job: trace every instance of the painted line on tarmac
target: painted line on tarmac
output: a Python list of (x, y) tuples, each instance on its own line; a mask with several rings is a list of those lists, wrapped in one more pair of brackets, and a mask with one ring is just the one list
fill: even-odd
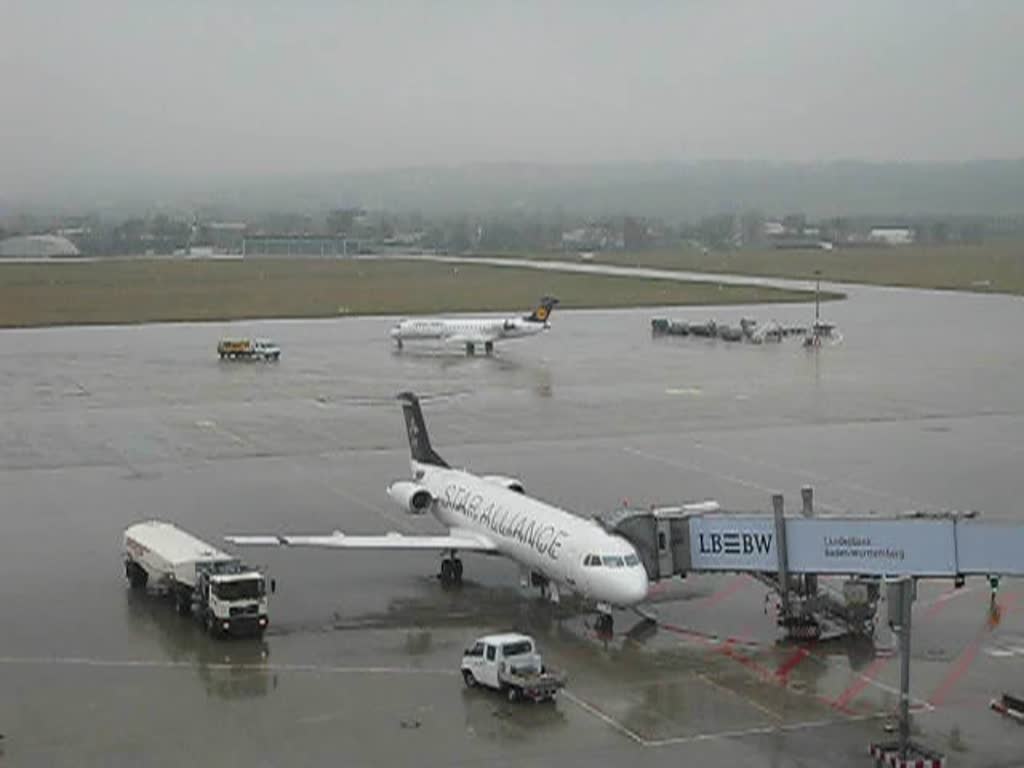
[(701, 607), (712, 607), (730, 597), (740, 590), (747, 582), (746, 577), (742, 574), (736, 574), (725, 587), (700, 601)]
[(823, 720), (807, 721), (779, 725), (759, 726), (743, 729), (715, 732), (709, 732), (678, 737), (647, 741), (642, 744), (646, 747), (659, 747), (706, 741), (732, 739), (771, 734), (816, 729), (888, 717), (888, 714), (874, 714)]
[(222, 426), (214, 420), (210, 419), (200, 419), (195, 422), (196, 426), (202, 429), (207, 429), (230, 439), (237, 444), (248, 448), (254, 446), (249, 441), (232, 431)]
[[(771, 494), (777, 492), (777, 488), (761, 484), (753, 481), (749, 481), (732, 474), (716, 472), (696, 463), (673, 460), (659, 455), (646, 452), (630, 446), (625, 446), (620, 449), (626, 453), (675, 468), (692, 471), (759, 491)], [(839, 511), (838, 509), (816, 502), (818, 507), (831, 511)]]
[(341, 674), (420, 674), (442, 676), (456, 676), (456, 671), (445, 669), (406, 667), (368, 666), (363, 667), (305, 664), (287, 664), (241, 663), (237, 664), (222, 662), (202, 663), (161, 660), (124, 660), (81, 657), (22, 657), (0, 656), (0, 665), (42, 666), (49, 665), (78, 666), (101, 668), (169, 669), (193, 668), (277, 672), (307, 672)]
[(810, 649), (806, 646), (800, 646), (777, 668), (776, 675), (780, 681), (786, 681), (789, 675), (810, 653)]
[(832, 704), (834, 708), (848, 712), (848, 706), (866, 687), (876, 681), (875, 679), (885, 665), (890, 661), (892, 657), (880, 656), (873, 661), (864, 672), (858, 672), (856, 678), (840, 695)]
[[(838, 477), (833, 477), (817, 472), (812, 472), (805, 469), (796, 469), (758, 458), (704, 443), (698, 441), (694, 443), (695, 447), (706, 452), (715, 453), (731, 459), (737, 459), (755, 465), (797, 476), (800, 476), (832, 486), (844, 486), (854, 491), (911, 505), (911, 507), (923, 509), (937, 508), (942, 506), (915, 499), (899, 494), (871, 487), (858, 482)], [(840, 511), (823, 505), (817, 505), (833, 511)]]
[(992, 618), (987, 621), (969, 644), (964, 649), (953, 663), (952, 667), (930, 696), (928, 700), (929, 704), (935, 707), (941, 706), (954, 686), (966, 673), (977, 656), (983, 641), (995, 628), (1005, 613), (1012, 609), (1018, 600), (1018, 595), (1007, 595), (1002, 602), (997, 602), (995, 606), (998, 613), (998, 619)]
[[(648, 739), (626, 726), (618, 720), (584, 699), (566, 689), (560, 694), (581, 709), (638, 745), (647, 748), (655, 748), (694, 742), (742, 738), (752, 736), (807, 730), (884, 718), (890, 713), (876, 713), (829, 719), (759, 726), (742, 729), (706, 732), (684, 736), (659, 739)], [(756, 703), (751, 702), (760, 710), (776, 720), (781, 719), (780, 715)], [(703, 679), (717, 687), (739, 696), (733, 691), (698, 675)]]
[(764, 714), (777, 721), (783, 721), (784, 717), (768, 707), (758, 702), (754, 698), (742, 694), (715, 681), (706, 675), (702, 674), (696, 676), (712, 687), (727, 693), (752, 706)]
[(585, 712), (591, 715), (634, 742), (643, 746), (649, 746), (649, 741), (614, 718), (567, 689), (563, 689), (561, 695)]
[(938, 614), (945, 606), (948, 602), (956, 597), (976, 591), (974, 587), (962, 587), (958, 589), (954, 588), (941, 594), (932, 600), (923, 602), (917, 607), (925, 609), (921, 618), (931, 618)]

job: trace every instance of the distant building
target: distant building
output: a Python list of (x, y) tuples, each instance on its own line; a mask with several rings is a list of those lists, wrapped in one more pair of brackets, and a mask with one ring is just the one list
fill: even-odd
[(561, 245), (563, 250), (588, 251), (597, 251), (622, 246), (615, 233), (606, 228), (599, 225), (592, 225), (563, 232), (561, 236)]
[(778, 237), (786, 234), (786, 229), (782, 222), (776, 221), (765, 221), (763, 225), (763, 234), (769, 237)]
[(64, 237), (56, 235), (29, 235), (11, 237), (0, 241), (0, 257), (42, 258), (53, 257), (72, 257), (81, 255), (79, 250), (71, 241)]
[(908, 245), (914, 243), (914, 229), (907, 227), (875, 227), (870, 230), (869, 238), (871, 241), (887, 245)]
[(241, 255), (248, 257), (271, 256), (299, 256), (342, 257), (371, 252), (368, 244), (364, 241), (342, 237), (311, 235), (265, 234), (261, 235), (248, 235), (244, 237), (241, 246)]

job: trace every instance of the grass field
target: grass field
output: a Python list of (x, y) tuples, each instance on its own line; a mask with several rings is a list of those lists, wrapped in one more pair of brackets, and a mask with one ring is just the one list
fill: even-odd
[[(823, 279), (828, 281), (1017, 294), (1024, 294), (1024, 242), (996, 242), (977, 246), (920, 246), (817, 250), (759, 250), (705, 253), (693, 248), (670, 251), (597, 253), (594, 260), (600, 263), (718, 273), (813, 279), (815, 270), (820, 270)], [(566, 258), (565, 254), (528, 254), (532, 258)]]
[(137, 259), (71, 263), (0, 263), (0, 327), (297, 317), (325, 317), (352, 314), (401, 314), (530, 309), (541, 295), (559, 296), (562, 308), (724, 304), (807, 301), (813, 294), (752, 286), (734, 286), (544, 272), (532, 270), (422, 262), (303, 259), (230, 261)]

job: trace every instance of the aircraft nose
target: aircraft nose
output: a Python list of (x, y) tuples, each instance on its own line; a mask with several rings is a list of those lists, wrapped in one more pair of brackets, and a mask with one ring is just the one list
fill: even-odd
[(631, 573), (631, 577), (627, 589), (627, 599), (626, 603), (630, 605), (636, 604), (646, 599), (648, 590), (648, 582), (646, 570), (642, 568), (637, 568)]
[(618, 571), (608, 585), (609, 595), (607, 599), (613, 604), (620, 607), (628, 607), (642, 602), (647, 596), (648, 584), (646, 572), (642, 567), (625, 571)]

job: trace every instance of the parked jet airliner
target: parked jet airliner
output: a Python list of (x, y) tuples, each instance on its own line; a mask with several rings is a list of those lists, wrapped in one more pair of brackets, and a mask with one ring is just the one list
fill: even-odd
[(495, 341), (530, 336), (550, 329), (549, 319), (553, 307), (558, 304), (558, 298), (544, 297), (530, 315), (505, 317), (451, 318), (416, 318), (400, 320), (389, 332), (400, 350), (405, 341), (434, 340), (464, 344), (468, 355), (474, 355), (477, 345), (483, 345), (485, 352), (491, 355)]
[(526, 579), (539, 586), (557, 603), (560, 589), (567, 589), (595, 602), (600, 613), (599, 630), (612, 631), (611, 607), (631, 607), (646, 599), (648, 576), (631, 542), (610, 533), (593, 520), (586, 519), (526, 495), (520, 481), (506, 476), (480, 476), (449, 466), (432, 448), (417, 397), (409, 392), (400, 394), (410, 448), (412, 479), (393, 482), (387, 489), (388, 495), (410, 514), (421, 515), (429, 512), (450, 530), (447, 535), (346, 535), (338, 531), (325, 535), (227, 535), (227, 541), (244, 546), (301, 546), (345, 549), (434, 550), (441, 552), (440, 578), (445, 585), (462, 582), (463, 566), (459, 553), (470, 552), (505, 556), (519, 564)]

